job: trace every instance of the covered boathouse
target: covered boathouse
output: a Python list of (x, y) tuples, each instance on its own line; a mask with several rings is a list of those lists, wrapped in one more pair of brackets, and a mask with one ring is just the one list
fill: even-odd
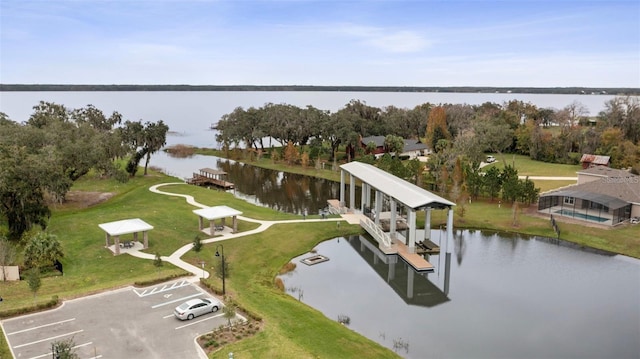
[[(378, 243), (381, 250), (387, 254), (398, 254), (417, 270), (433, 270), (433, 266), (417, 253), (417, 249), (426, 243), (430, 243), (431, 211), (435, 209), (448, 209), (446, 232), (447, 241), (453, 238), (453, 209), (454, 203), (371, 165), (359, 162), (351, 162), (341, 165), (340, 199), (338, 204), (332, 204), (341, 214), (350, 213), (361, 214), (359, 223)], [(416, 227), (417, 212), (425, 210), (425, 230), (419, 232)], [(355, 203), (356, 181), (361, 181), (362, 196), (360, 204)], [(349, 190), (348, 203), (346, 199), (346, 178), (349, 174)], [(398, 228), (403, 227), (407, 229), (401, 232)], [(418, 233), (422, 234), (419, 239)], [(401, 215), (406, 212), (406, 216)]]

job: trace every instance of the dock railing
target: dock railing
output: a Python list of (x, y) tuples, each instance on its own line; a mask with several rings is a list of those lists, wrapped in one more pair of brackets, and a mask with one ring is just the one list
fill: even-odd
[(385, 232), (371, 220), (365, 217), (360, 220), (360, 226), (366, 229), (368, 233), (372, 235), (377, 242), (383, 245), (388, 248), (391, 247), (391, 239), (389, 235)]

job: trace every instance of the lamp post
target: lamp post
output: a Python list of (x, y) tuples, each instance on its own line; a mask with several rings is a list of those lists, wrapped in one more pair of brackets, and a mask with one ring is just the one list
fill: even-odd
[[(225, 265), (224, 252), (224, 248), (222, 244), (221, 244), (216, 247), (216, 251), (215, 256), (217, 257), (221, 257), (222, 275), (222, 287), (223, 295), (227, 294), (226, 293), (225, 286)], [(218, 248), (221, 248), (220, 252), (219, 253)]]

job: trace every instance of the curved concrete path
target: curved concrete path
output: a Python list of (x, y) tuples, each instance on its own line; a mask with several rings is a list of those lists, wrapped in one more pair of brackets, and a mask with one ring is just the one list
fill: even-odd
[[(283, 223), (317, 222), (322, 221), (341, 221), (345, 219), (341, 218), (311, 219), (287, 220), (272, 221), (260, 220), (242, 216), (237, 217), (241, 220), (260, 224), (258, 228), (248, 231), (236, 233), (223, 233), (222, 235), (202, 240), (203, 244), (219, 242), (226, 240), (250, 235), (265, 231), (274, 224)], [(194, 274), (189, 280), (196, 283), (201, 278), (207, 278), (210, 276), (209, 272), (203, 270), (203, 269), (186, 262), (180, 258), (194, 247), (192, 242), (181, 247), (175, 251), (169, 256), (162, 256), (161, 259)], [(201, 208), (209, 207), (196, 201), (193, 196), (165, 191), (160, 190), (159, 187), (170, 185), (187, 185), (183, 182), (173, 182), (171, 183), (164, 183), (155, 185), (149, 188), (150, 192), (171, 196), (181, 197), (185, 199), (188, 204)], [(132, 250), (125, 252), (131, 255), (140, 258), (154, 260), (156, 255), (142, 252), (138, 250)]]

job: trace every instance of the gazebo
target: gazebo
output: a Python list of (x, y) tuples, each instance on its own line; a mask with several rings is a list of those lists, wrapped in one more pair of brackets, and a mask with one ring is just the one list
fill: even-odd
[(111, 244), (111, 238), (113, 237), (115, 246), (114, 255), (120, 255), (120, 236), (133, 233), (134, 242), (138, 240), (138, 233), (143, 232), (143, 247), (144, 249), (148, 248), (148, 231), (153, 229), (154, 227), (139, 218), (135, 218), (100, 224), (99, 225), (100, 228), (106, 232), (106, 246), (108, 249)]
[[(225, 219), (228, 217), (232, 217), (232, 233), (237, 233), (237, 216), (243, 213), (239, 211), (224, 205), (211, 207), (194, 210), (193, 211), (199, 218), (199, 229), (204, 232), (214, 237), (216, 231), (215, 220), (217, 219), (221, 219), (221, 225), (225, 227)], [(209, 221), (209, 225), (207, 229), (204, 224), (205, 219)]]

